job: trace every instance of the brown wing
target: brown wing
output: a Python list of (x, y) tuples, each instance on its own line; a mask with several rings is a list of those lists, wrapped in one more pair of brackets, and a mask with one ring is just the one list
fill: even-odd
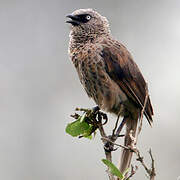
[[(116, 43), (110, 45), (105, 42), (103, 44), (103, 48), (102, 53), (101, 55), (104, 61), (106, 66), (106, 70), (109, 75), (120, 87), (126, 94), (129, 98), (130, 98), (142, 109), (143, 107), (146, 95), (146, 90), (147, 86), (145, 81), (138, 67), (133, 60), (130, 54), (124, 46), (117, 42), (114, 42)], [(153, 110), (151, 104), (149, 96), (148, 98), (145, 109), (144, 113), (150, 125), (151, 125), (152, 121)]]

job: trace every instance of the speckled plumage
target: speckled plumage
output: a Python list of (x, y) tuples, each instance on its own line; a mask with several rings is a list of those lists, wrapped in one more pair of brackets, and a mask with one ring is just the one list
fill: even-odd
[(113, 112), (117, 114), (120, 112), (120, 104), (127, 99), (126, 95), (122, 92), (118, 85), (113, 81), (111, 79), (107, 73), (106, 74), (105, 64), (102, 58), (102, 48), (101, 44), (97, 43), (88, 42), (81, 47), (75, 48), (71, 48), (71, 45), (70, 48), (70, 56), (75, 66), (79, 76), (81, 83), (85, 89), (89, 97), (94, 99), (94, 100), (99, 107), (104, 110), (109, 112)]
[[(93, 98), (97, 105), (103, 110), (123, 116), (127, 118), (127, 131), (125, 141), (125, 145), (128, 145), (130, 140), (128, 136), (129, 131), (133, 130), (135, 135), (137, 126), (137, 122), (144, 104), (146, 93), (146, 83), (139, 69), (133, 60), (132, 57), (126, 48), (112, 37), (110, 31), (107, 19), (91, 9), (81, 9), (75, 11), (71, 16), (75, 22), (71, 27), (69, 49), (69, 55), (78, 73), (80, 81), (84, 88), (90, 98)], [(152, 123), (153, 110), (151, 104), (149, 97), (147, 103), (144, 113), (149, 123)], [(122, 161), (127, 161), (126, 166), (120, 168), (123, 172), (129, 165), (132, 154), (124, 150), (124, 160), (122, 156)], [(91, 15), (91, 19), (84, 24), (80, 21), (87, 15)], [(77, 18), (80, 22), (76, 24)]]

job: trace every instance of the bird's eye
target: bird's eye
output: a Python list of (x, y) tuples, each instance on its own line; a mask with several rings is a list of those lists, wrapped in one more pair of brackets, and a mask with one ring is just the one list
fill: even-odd
[(86, 18), (88, 21), (92, 18), (91, 17), (90, 15), (87, 15)]

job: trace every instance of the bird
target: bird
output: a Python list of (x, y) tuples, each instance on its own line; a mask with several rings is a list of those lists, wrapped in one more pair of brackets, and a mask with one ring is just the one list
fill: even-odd
[[(70, 38), (68, 52), (69, 56), (73, 63), (77, 71), (80, 81), (89, 97), (93, 99), (100, 109), (124, 118), (126, 126), (124, 145), (127, 146), (131, 145), (130, 131), (133, 132), (132, 136), (135, 136), (142, 109), (143, 109), (147, 93), (147, 84), (141, 72), (132, 57), (132, 56), (125, 46), (114, 38), (111, 33), (109, 23), (106, 17), (101, 15), (93, 9), (79, 9), (66, 16), (69, 20), (65, 21), (70, 24)], [(132, 154), (129, 150), (123, 148), (119, 168), (122, 173), (126, 171), (129, 167), (131, 162)], [(153, 119), (153, 110), (149, 96), (148, 96), (144, 110), (144, 114), (150, 125), (152, 125)]]

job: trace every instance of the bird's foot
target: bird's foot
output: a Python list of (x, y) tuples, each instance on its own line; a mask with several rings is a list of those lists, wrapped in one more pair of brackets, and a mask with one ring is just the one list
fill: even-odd
[(99, 106), (96, 106), (92, 108), (93, 112), (95, 113), (100, 110)]
[(109, 136), (108, 136), (106, 141), (104, 143), (104, 149), (106, 152), (110, 152), (118, 150), (116, 149), (118, 148), (114, 148), (114, 139), (111, 135)]
[(104, 145), (104, 149), (106, 152), (110, 152), (118, 150), (116, 149), (118, 148), (114, 148), (114, 144), (110, 142), (107, 141)]
[[(100, 110), (99, 106), (96, 106), (92, 108), (93, 114), (95, 114), (95, 117), (97, 114), (97, 119), (100, 124), (101, 122), (103, 126), (104, 125), (107, 123), (108, 119), (107, 114), (104, 113), (100, 111)], [(104, 120), (103, 124), (102, 121), (102, 120)]]

